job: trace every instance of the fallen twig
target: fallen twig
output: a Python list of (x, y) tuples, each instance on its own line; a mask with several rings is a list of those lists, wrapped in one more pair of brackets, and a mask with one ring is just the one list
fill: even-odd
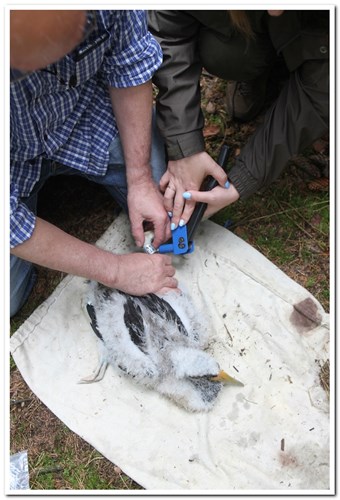
[(13, 405), (21, 405), (21, 406), (32, 401), (34, 399), (32, 398), (27, 398), (23, 399), (14, 399), (10, 400), (10, 404)]
[[(297, 210), (293, 207), (291, 208), (273, 212), (272, 213), (257, 217), (251, 218), (244, 218), (236, 222), (229, 227), (229, 229), (233, 227), (234, 226), (238, 226), (261, 220), (275, 216), (284, 214), (288, 214), (286, 213)], [(312, 207), (320, 205), (328, 205), (328, 201), (319, 201), (321, 202), (316, 202), (315, 204), (309, 205)]]
[[(286, 213), (287, 218), (299, 229), (317, 244), (322, 251), (324, 250), (324, 245), (319, 243), (315, 238), (314, 239), (312, 234), (311, 234), (296, 221), (296, 220)], [(275, 198), (274, 198), (279, 207), (282, 208), (280, 202)], [(296, 210), (293, 206), (291, 210), (297, 211)], [(313, 225), (312, 227), (315, 231), (316, 229)]]
[(65, 469), (61, 466), (57, 466), (53, 467), (50, 467), (38, 469), (32, 472), (34, 474), (38, 476), (39, 475), (52, 473), (61, 472)]
[[(322, 235), (326, 237), (328, 237), (328, 234), (325, 233), (321, 230), (317, 228), (312, 224), (304, 217), (302, 216), (300, 211), (298, 208), (294, 207), (292, 207), (288, 202), (287, 205), (289, 208), (290, 206), (289, 210), (293, 210), (296, 212), (298, 212), (299, 217), (314, 230)], [(282, 207), (280, 203), (276, 198), (275, 200), (281, 209)], [(328, 205), (328, 202), (327, 203)]]

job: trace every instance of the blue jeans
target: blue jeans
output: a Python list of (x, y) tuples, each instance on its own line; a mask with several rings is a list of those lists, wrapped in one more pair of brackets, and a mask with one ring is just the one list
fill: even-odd
[[(106, 174), (102, 176), (88, 175), (77, 170), (60, 164), (51, 160), (44, 160), (42, 165), (41, 176), (33, 191), (29, 197), (21, 199), (35, 214), (37, 210), (38, 193), (48, 178), (57, 175), (78, 175), (96, 183), (104, 186), (123, 209), (127, 212), (127, 186), (124, 159), (121, 143), (118, 136), (111, 143), (109, 149), (109, 164)], [(27, 300), (31, 292), (36, 280), (36, 271), (33, 265), (29, 262), (11, 255), (10, 258), (10, 313), (11, 317), (17, 313)], [(151, 163), (153, 178), (157, 184), (166, 169), (166, 162), (164, 144), (160, 135), (156, 127), (154, 117), (153, 122)]]

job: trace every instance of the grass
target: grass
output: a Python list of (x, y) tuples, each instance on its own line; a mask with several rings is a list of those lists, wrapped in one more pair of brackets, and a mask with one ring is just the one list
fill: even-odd
[(91, 446), (71, 431), (42, 404), (38, 398), (31, 392), (22, 379), (17, 369), (12, 369), (11, 379), (11, 453), (28, 450), (30, 485), (30, 490), (129, 490), (140, 489), (139, 485), (129, 478), (117, 467), (106, 459)]
[[(312, 160), (316, 151), (310, 149), (292, 160), (279, 179), (263, 193), (258, 193), (221, 211), (212, 218), (216, 223), (223, 225), (228, 221), (229, 229), (261, 252), (293, 279), (311, 292), (328, 312), (330, 305), (329, 264), (329, 232), (331, 223), (329, 211), (329, 189), (315, 190), (310, 189), (310, 182), (319, 172)], [(11, 362), (11, 385), (10, 389), (11, 407), (11, 454), (28, 449), (31, 490), (134, 490), (142, 488), (122, 472), (118, 467), (107, 460), (54, 416), (30, 390), (22, 378), (12, 359)], [(39, 207), (40, 215), (70, 233), (86, 241), (95, 242), (115, 218), (117, 206), (104, 189), (77, 178), (57, 178), (48, 183), (41, 194)], [(206, 113), (206, 124), (215, 126), (216, 132), (205, 139), (207, 150), (215, 159), (222, 144), (225, 140), (235, 153), (255, 129), (258, 121), (246, 124), (239, 124), (228, 121), (223, 102), (224, 83), (208, 76), (202, 79), (203, 109), (212, 101), (214, 113)], [(64, 274), (39, 268), (37, 284), (27, 303), (11, 321), (11, 332), (15, 331), (50, 294), (63, 278)], [(320, 376), (325, 389), (329, 394), (329, 362), (320, 367)], [(328, 158), (326, 151), (317, 154), (323, 161)]]
[[(50, 490), (56, 489), (56, 483), (57, 477), (64, 484), (62, 489), (73, 490), (98, 490), (113, 489), (114, 484), (117, 480), (123, 484), (126, 489), (135, 489), (132, 481), (116, 467), (116, 469), (113, 477), (109, 482), (103, 473), (103, 462), (106, 460), (94, 449), (89, 450), (85, 460), (79, 463), (79, 459), (76, 453), (70, 448), (65, 452), (63, 447), (56, 447), (53, 455), (43, 452), (37, 458), (35, 466), (31, 471), (30, 482), (31, 489)], [(120, 483), (117, 489), (121, 489)]]

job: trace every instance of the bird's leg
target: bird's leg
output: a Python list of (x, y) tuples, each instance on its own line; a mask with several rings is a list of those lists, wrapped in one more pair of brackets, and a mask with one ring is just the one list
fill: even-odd
[(92, 375), (83, 378), (77, 383), (82, 384), (87, 384), (97, 382), (103, 379), (104, 376), (108, 365), (108, 361), (107, 363), (102, 357), (96, 369)]

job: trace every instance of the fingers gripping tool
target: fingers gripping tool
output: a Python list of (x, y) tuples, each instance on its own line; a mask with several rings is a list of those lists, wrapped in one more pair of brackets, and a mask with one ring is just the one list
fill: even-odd
[[(157, 249), (153, 247), (152, 243), (144, 246), (144, 252), (151, 254), (158, 252), (163, 254), (166, 253), (171, 253), (175, 255), (182, 255), (194, 252), (194, 244), (193, 237), (207, 207), (207, 204), (203, 202), (198, 202), (187, 224), (177, 227), (172, 231), (171, 238)], [(223, 145), (220, 151), (217, 162), (222, 168), (226, 168), (230, 150), (229, 146)], [(219, 184), (212, 176), (208, 176), (203, 183), (201, 187), (201, 191), (210, 191)]]

